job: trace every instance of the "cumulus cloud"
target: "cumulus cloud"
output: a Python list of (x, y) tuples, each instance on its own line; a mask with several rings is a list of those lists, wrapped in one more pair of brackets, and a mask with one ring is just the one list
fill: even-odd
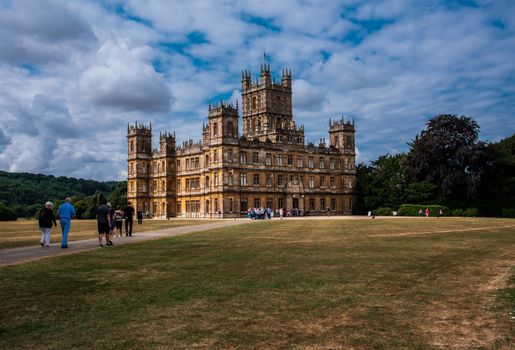
[(471, 115), (482, 127), (482, 139), (494, 140), (508, 136), (515, 128), (515, 33), (514, 4), (505, 1), (468, 3), (395, 0), (374, 1), (329, 1), (322, 6), (315, 0), (210, 1), (204, 0), (181, 1), (137, 0), (104, 3), (85, 1), (48, 0), (43, 7), (37, 0), (0, 1), (0, 170), (30, 171), (99, 179), (122, 179), (126, 174), (126, 126), (128, 121), (152, 122), (155, 130), (176, 130), (179, 141), (200, 138), (209, 100), (240, 100), (240, 71), (249, 68), (255, 78), (265, 50), (276, 78), (282, 68), (289, 67), (293, 72), (294, 114), (298, 124), (305, 124), (307, 141), (327, 137), (327, 119), (336, 117), (355, 118), (360, 161), (373, 160), (380, 154), (407, 150), (406, 143), (425, 126), (427, 120), (438, 112)]
[(40, 1), (34, 0), (0, 2), (0, 61), (15, 65), (26, 64), (49, 64), (66, 60), (70, 54), (77, 50), (86, 50), (94, 43), (96, 39), (92, 29), (86, 20), (82, 18), (61, 2), (53, 1), (46, 1), (43, 7)]
[(124, 43), (106, 42), (99, 50), (97, 56), (98, 63), (83, 73), (80, 79), (80, 87), (83, 95), (98, 106), (110, 107), (124, 111), (157, 112), (166, 112), (170, 110), (172, 98), (170, 90), (163, 78), (148, 62), (149, 56), (149, 46), (130, 48)]

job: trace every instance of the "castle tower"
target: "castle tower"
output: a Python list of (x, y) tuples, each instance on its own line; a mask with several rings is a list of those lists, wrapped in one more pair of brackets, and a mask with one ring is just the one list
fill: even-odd
[(355, 133), (354, 120), (352, 123), (349, 121), (345, 122), (343, 116), (342, 116), (340, 120), (333, 121), (329, 120), (329, 124), (330, 146), (334, 147), (340, 150), (341, 153), (350, 154), (355, 154)]
[(291, 70), (285, 69), (282, 73), (282, 79), (281, 83), (275, 81), (271, 75), (270, 64), (261, 64), (260, 73), (260, 79), (253, 83), (251, 80), (250, 72), (246, 70), (242, 72), (243, 135), (249, 139), (257, 138), (261, 141), (265, 141), (269, 139), (274, 142), (277, 140), (281, 141), (281, 136), (286, 136), (289, 131), (295, 131), (296, 127), (293, 120), (292, 107), (292, 97)]
[(238, 140), (238, 107), (237, 102), (235, 108), (233, 105), (221, 100), (219, 105), (209, 106), (208, 127), (204, 126), (203, 134), (204, 142), (208, 141), (211, 146), (226, 144), (237, 144)]
[(149, 184), (151, 172), (152, 144), (152, 134), (151, 123), (148, 127), (142, 124), (135, 123), (135, 124), (128, 124), (127, 134), (128, 146), (128, 170), (127, 197), (128, 201), (131, 201), (136, 210), (140, 209), (144, 212), (150, 209), (149, 204)]

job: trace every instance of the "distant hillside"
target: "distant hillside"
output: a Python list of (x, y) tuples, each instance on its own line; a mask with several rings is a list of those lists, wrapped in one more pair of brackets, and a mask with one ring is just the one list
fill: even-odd
[(79, 198), (91, 196), (98, 192), (102, 192), (107, 198), (121, 182), (112, 181), (108, 182), (71, 178), (68, 177), (26, 173), (13, 173), (0, 171), (0, 200), (8, 207), (14, 211), (18, 217), (33, 216), (36, 211), (48, 200), (55, 202), (60, 201), (69, 196)]

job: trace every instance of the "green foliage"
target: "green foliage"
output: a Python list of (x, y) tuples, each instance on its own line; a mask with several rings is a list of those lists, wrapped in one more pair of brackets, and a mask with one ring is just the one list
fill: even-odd
[(126, 182), (102, 182), (91, 180), (78, 179), (65, 177), (56, 177), (49, 175), (22, 173), (12, 173), (0, 171), (0, 200), (15, 213), (16, 217), (34, 217), (43, 206), (46, 201), (53, 201), (55, 211), (66, 197), (72, 197), (73, 203), (77, 211), (77, 217), (82, 218), (94, 218), (94, 212), (92, 215), (92, 203), (94, 200), (87, 198), (95, 196), (97, 192), (101, 192), (111, 199), (111, 195), (115, 203), (124, 203), (126, 192)]
[(401, 204), (399, 211), (399, 216), (419, 216), (420, 209), (422, 209), (422, 216), (425, 216), (425, 212), (426, 208), (429, 209), (430, 216), (437, 216), (440, 209), (443, 211), (443, 216), (448, 216), (449, 210), (447, 207), (440, 205), (425, 205), (405, 204)]
[(405, 168), (406, 154), (399, 154), (393, 156), (389, 155), (381, 156), (369, 166), (362, 164), (357, 166), (358, 179), (357, 183), (358, 199), (356, 211), (361, 214), (365, 213), (372, 208), (387, 207), (396, 209), (401, 204), (406, 201), (405, 196), (406, 181)]
[(380, 216), (392, 216), (392, 209), (387, 207), (382, 207), (375, 209), (372, 211), (373, 215)]
[(406, 190), (406, 200), (411, 203), (432, 203), (436, 201), (437, 195), (437, 186), (433, 184), (428, 181), (422, 181), (418, 182), (413, 182), (407, 185)]
[(120, 208), (122, 209), (126, 206), (127, 202), (127, 183), (128, 182), (124, 181), (122, 182), (118, 182), (115, 187), (111, 194), (108, 196), (108, 200), (111, 204), (114, 209)]
[(479, 125), (471, 118), (463, 116), (449, 115), (437, 115), (427, 122), (427, 128), (417, 135), (410, 145), (407, 161), (407, 170), (412, 181), (428, 181), (436, 186), (440, 200), (447, 204), (459, 204), (457, 206), (462, 206), (475, 199), (479, 187), (481, 175), (488, 163), (489, 156), (486, 150), (486, 144), (478, 141)]
[(501, 217), (510, 218), (515, 218), (515, 208), (503, 208), (501, 211)]
[(468, 208), (463, 211), (463, 216), (468, 217), (476, 217), (478, 216), (478, 212), (477, 208)]
[(0, 221), (6, 221), (17, 220), (17, 217), (14, 211), (6, 206), (3, 202), (0, 201)]
[(452, 214), (451, 215), (456, 217), (460, 217), (464, 215), (464, 213), (463, 209), (457, 208), (452, 210)]

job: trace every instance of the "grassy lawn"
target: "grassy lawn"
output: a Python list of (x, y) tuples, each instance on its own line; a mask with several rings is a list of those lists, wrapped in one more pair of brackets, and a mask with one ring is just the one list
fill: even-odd
[(487, 219), (417, 219), (400, 220), (321, 220), (254, 222), (245, 225), (60, 257), (0, 268), (0, 348), (78, 349), (229, 348), (363, 349), (378, 348), (400, 349), (463, 348), (509, 349), (515, 346), (515, 255), (515, 220)]
[[(16, 221), (0, 221), (0, 249), (17, 247), (38, 245), (41, 238), (41, 233), (38, 228), (38, 222), (35, 220), (20, 220)], [(134, 233), (152, 230), (162, 229), (174, 227), (200, 224), (214, 222), (211, 220), (187, 220), (174, 219), (170, 220), (144, 220), (142, 225), (138, 225), (134, 220), (133, 229)], [(88, 239), (97, 237), (97, 225), (96, 220), (73, 220), (69, 237), (69, 241)], [(58, 243), (61, 239), (61, 232), (58, 220), (58, 226), (53, 228), (51, 234), (51, 243)], [(125, 230), (123, 225), (123, 233)]]

